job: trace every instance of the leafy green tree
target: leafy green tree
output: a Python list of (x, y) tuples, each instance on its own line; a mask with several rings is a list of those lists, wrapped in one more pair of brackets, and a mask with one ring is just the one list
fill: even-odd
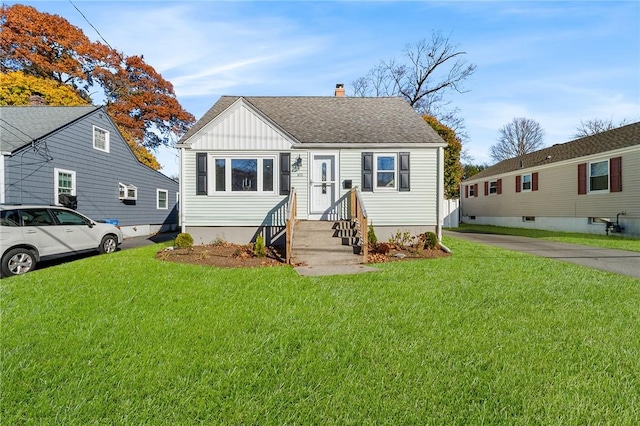
[(448, 144), (444, 151), (444, 188), (446, 198), (450, 199), (459, 198), (459, 185), (462, 179), (463, 171), (460, 161), (460, 155), (462, 148), (462, 143), (453, 130), (447, 126), (441, 123), (434, 116), (424, 115), (423, 118), (442, 138)]
[(465, 180), (482, 171), (486, 170), (489, 166), (485, 164), (466, 164), (464, 165), (463, 166), (463, 174), (462, 179)]

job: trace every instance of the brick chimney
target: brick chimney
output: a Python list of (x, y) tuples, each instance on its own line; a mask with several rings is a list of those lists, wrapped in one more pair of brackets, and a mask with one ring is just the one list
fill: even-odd
[(345, 96), (345, 92), (344, 85), (345, 84), (339, 83), (337, 85), (336, 83), (335, 96), (336, 97), (343, 97)]
[(48, 104), (42, 95), (38, 93), (35, 93), (30, 96), (29, 97), (29, 105), (32, 106), (44, 106)]

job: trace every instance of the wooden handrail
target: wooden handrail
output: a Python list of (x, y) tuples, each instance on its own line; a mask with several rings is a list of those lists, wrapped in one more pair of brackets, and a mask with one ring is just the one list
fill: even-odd
[(368, 263), (368, 222), (367, 213), (359, 189), (356, 187), (350, 191), (350, 212), (352, 221), (356, 221), (362, 235), (362, 252), (364, 263)]
[(293, 238), (295, 227), (295, 223), (297, 219), (297, 194), (295, 188), (292, 188), (288, 200), (288, 204), (286, 222), (286, 244), (285, 251), (286, 263), (290, 265), (291, 257), (291, 253)]

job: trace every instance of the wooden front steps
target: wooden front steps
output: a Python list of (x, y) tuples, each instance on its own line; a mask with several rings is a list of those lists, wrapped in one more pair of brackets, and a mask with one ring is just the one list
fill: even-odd
[(305, 264), (309, 266), (324, 265), (353, 265), (363, 263), (360, 245), (360, 238), (353, 222), (349, 221), (301, 221), (296, 222), (292, 246), (292, 253), (291, 260), (293, 264)]

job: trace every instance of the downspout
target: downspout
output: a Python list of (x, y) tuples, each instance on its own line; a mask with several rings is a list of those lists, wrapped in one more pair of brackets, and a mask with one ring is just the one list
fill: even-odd
[(184, 178), (185, 174), (184, 172), (185, 160), (185, 150), (184, 146), (180, 146), (180, 156), (179, 179), (179, 188), (180, 192), (179, 209), (179, 225), (182, 233), (186, 233), (185, 216), (186, 205), (185, 188)]

